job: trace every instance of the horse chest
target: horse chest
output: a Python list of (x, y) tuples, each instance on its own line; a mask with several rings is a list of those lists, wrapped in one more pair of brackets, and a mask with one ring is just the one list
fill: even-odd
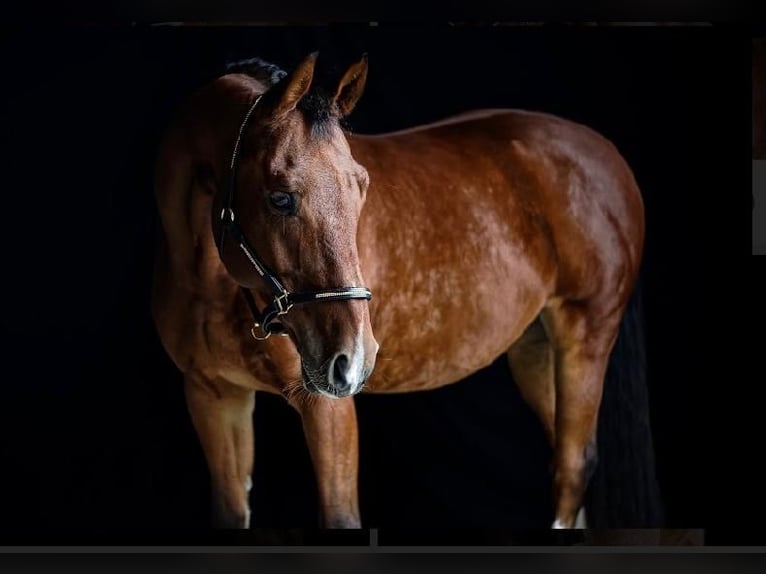
[(250, 322), (217, 309), (201, 301), (194, 301), (186, 309), (188, 319), (182, 329), (186, 330), (185, 342), (183, 346), (186, 351), (185, 363), (189, 365), (186, 370), (197, 372), (209, 380), (223, 379), (229, 382), (246, 388), (260, 390), (269, 390), (274, 386), (268, 375), (268, 356), (262, 347), (256, 345), (249, 333)]

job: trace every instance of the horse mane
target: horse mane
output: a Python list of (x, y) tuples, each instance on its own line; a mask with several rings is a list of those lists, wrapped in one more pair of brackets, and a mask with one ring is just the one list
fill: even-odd
[(225, 66), (227, 73), (242, 73), (252, 77), (265, 84), (270, 88), (276, 84), (282, 79), (287, 76), (287, 72), (275, 64), (266, 61), (258, 57), (253, 57), (232, 62), (228, 62)]
[[(310, 124), (313, 132), (318, 134), (327, 133), (334, 120), (338, 119), (332, 96), (319, 77), (316, 77), (308, 93), (300, 100), (298, 107)], [(226, 73), (241, 73), (249, 76), (266, 85), (269, 90), (287, 76), (288, 72), (277, 65), (266, 61), (259, 57), (254, 57), (226, 63)], [(346, 122), (341, 120), (341, 125), (348, 130)], [(317, 76), (322, 73), (318, 70)]]

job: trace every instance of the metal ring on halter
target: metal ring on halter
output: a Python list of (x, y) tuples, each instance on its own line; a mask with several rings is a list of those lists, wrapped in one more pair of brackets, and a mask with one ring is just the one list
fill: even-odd
[(264, 331), (262, 328), (261, 331), (265, 333), (265, 336), (258, 336), (254, 330), (261, 327), (260, 323), (254, 323), (250, 331), (253, 338), (260, 341), (268, 339), (272, 333), (269, 331)]
[[(284, 330), (280, 332), (264, 331), (261, 327), (260, 323), (254, 323), (250, 331), (253, 338), (260, 341), (268, 339), (272, 334), (277, 334), (284, 337), (289, 337), (289, 334), (287, 330)], [(266, 334), (263, 336), (258, 336), (255, 331), (256, 328), (261, 328), (261, 331)]]

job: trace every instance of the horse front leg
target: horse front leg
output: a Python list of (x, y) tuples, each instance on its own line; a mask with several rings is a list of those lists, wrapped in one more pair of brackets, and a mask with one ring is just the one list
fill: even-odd
[(323, 528), (361, 528), (358, 499), (358, 433), (356, 413), (353, 397), (338, 399), (326, 397), (305, 397), (299, 401), (292, 403), (301, 415), (304, 432), (314, 468), (318, 488), (320, 511), (320, 523)]
[(185, 394), (192, 421), (201, 443), (210, 471), (212, 494), (212, 517), (214, 527), (225, 528), (248, 529), (250, 522), (250, 512), (248, 499), (254, 457), (253, 414), (255, 399), (255, 392), (221, 380), (211, 380), (200, 375), (188, 373), (185, 377)]

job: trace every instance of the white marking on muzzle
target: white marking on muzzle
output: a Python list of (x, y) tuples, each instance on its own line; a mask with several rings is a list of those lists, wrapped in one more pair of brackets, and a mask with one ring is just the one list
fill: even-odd
[(361, 324), (358, 330), (354, 347), (350, 361), (348, 376), (352, 386), (352, 393), (356, 393), (362, 383), (362, 380), (364, 368), (364, 342), (363, 327)]

